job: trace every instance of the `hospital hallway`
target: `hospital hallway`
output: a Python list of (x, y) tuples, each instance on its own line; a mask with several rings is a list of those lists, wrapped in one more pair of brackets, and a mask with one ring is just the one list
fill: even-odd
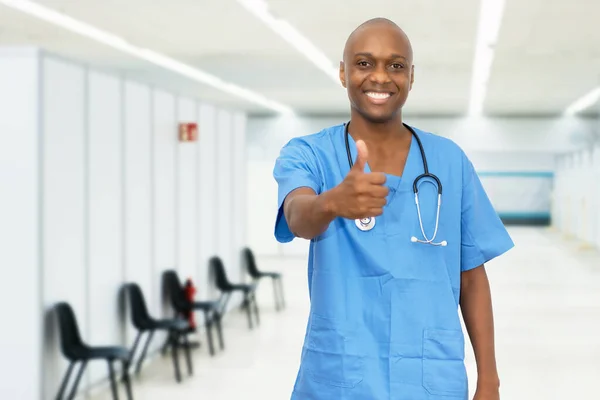
[[(597, 381), (600, 376), (600, 256), (595, 250), (588, 250), (548, 228), (510, 227), (510, 232), (517, 246), (506, 255), (488, 264), (495, 314), (497, 357), (501, 381), (501, 398), (507, 400), (593, 400), (598, 398)], [(136, 399), (153, 400), (215, 399), (222, 400), (283, 400), (289, 398), (298, 365), (308, 307), (304, 258), (270, 258), (258, 258), (259, 269), (283, 271), (287, 309), (282, 312), (275, 313), (271, 282), (264, 282), (258, 293), (261, 316), (261, 326), (249, 332), (244, 313), (232, 312), (225, 322), (226, 351), (210, 358), (204, 347), (194, 353), (194, 378), (185, 377), (181, 385), (174, 382), (171, 357), (158, 358), (143, 368), (140, 377), (134, 379), (134, 395)], [(467, 367), (472, 387), (476, 371), (470, 344), (467, 340)], [(110, 400), (109, 392), (92, 400)]]

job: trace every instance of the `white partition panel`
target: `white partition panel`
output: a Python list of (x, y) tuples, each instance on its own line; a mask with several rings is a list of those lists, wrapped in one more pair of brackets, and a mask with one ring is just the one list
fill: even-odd
[(212, 105), (200, 104), (198, 108), (199, 122), (199, 135), (197, 145), (198, 161), (197, 165), (199, 185), (197, 187), (198, 206), (197, 223), (199, 236), (197, 244), (199, 251), (196, 278), (198, 288), (197, 297), (203, 299), (212, 298), (214, 293), (209, 284), (208, 262), (211, 257), (217, 254), (217, 233), (218, 207), (217, 202), (219, 173), (217, 151), (217, 111)]
[(582, 153), (582, 163), (580, 173), (581, 196), (580, 207), (580, 240), (586, 245), (592, 245), (595, 227), (595, 221), (593, 217), (597, 211), (594, 207), (594, 185), (586, 184), (588, 182), (593, 182), (594, 174), (592, 160), (592, 154), (590, 149), (585, 149)]
[[(82, 335), (87, 334), (89, 325), (87, 274), (88, 264), (86, 257), (87, 242), (86, 225), (86, 164), (85, 160), (86, 116), (86, 82), (84, 69), (52, 58), (44, 58), (42, 64), (43, 93), (42, 98), (44, 107), (42, 113), (43, 149), (42, 159), (43, 187), (43, 287), (44, 305), (47, 312), (57, 302), (66, 301), (73, 307)], [(44, 383), (43, 392), (46, 399), (51, 399), (56, 393), (67, 364), (59, 349), (59, 337), (56, 321), (50, 314), (46, 314), (44, 332), (44, 348), (43, 363)], [(87, 384), (84, 378), (82, 388)]]
[[(573, 228), (574, 238), (581, 240), (583, 236), (582, 232), (585, 225), (583, 218), (583, 209), (584, 191), (579, 190), (570, 192), (574, 195), (574, 200), (572, 204), (572, 210), (574, 217), (575, 215)], [(583, 188), (582, 176), (584, 167), (584, 156), (583, 152), (579, 151), (575, 155), (575, 163), (573, 171), (573, 175), (571, 179), (571, 183), (574, 188)]]
[(232, 152), (233, 158), (233, 189), (232, 193), (233, 203), (232, 217), (233, 225), (233, 259), (235, 268), (240, 271), (240, 280), (247, 280), (246, 272), (242, 269), (244, 265), (241, 258), (241, 249), (246, 246), (246, 208), (248, 203), (246, 193), (246, 169), (247, 165), (246, 158), (246, 134), (245, 130), (246, 124), (246, 118), (245, 114), (235, 113), (233, 121)]
[[(162, 272), (167, 269), (176, 268), (176, 205), (175, 201), (176, 197), (176, 141), (177, 137), (176, 122), (176, 98), (171, 94), (156, 90), (153, 94), (153, 169), (154, 189), (153, 196), (154, 202), (153, 206), (155, 230), (153, 243), (155, 268), (154, 275), (154, 290), (161, 294)], [(167, 308), (161, 303), (153, 305), (162, 312), (167, 312)], [(154, 301), (159, 301), (161, 297), (156, 297)]]
[[(198, 174), (196, 162), (197, 154), (197, 147), (195, 142), (181, 142), (177, 144), (178, 166), (177, 194), (178, 202), (177, 213), (178, 223), (178, 233), (177, 237), (178, 251), (177, 265), (182, 280), (195, 277), (197, 258), (197, 231), (196, 227), (197, 217), (197, 194)], [(197, 122), (197, 105), (192, 99), (180, 98), (178, 102), (177, 113), (178, 123)]]
[(598, 144), (593, 148), (592, 158), (593, 180), (592, 188), (594, 195), (595, 200), (594, 209), (594, 213), (593, 217), (595, 221), (595, 227), (593, 243), (600, 250), (600, 145)]
[[(125, 264), (124, 272), (126, 281), (137, 283), (144, 294), (148, 306), (158, 303), (159, 292), (153, 284), (152, 255), (152, 249), (151, 244), (153, 231), (152, 216), (152, 184), (151, 165), (152, 155), (151, 92), (148, 87), (132, 82), (126, 82), (124, 90), (124, 161), (125, 220), (124, 227)], [(131, 346), (135, 337), (135, 331), (128, 319), (127, 328), (127, 345)]]
[(232, 151), (232, 131), (233, 127), (232, 116), (228, 111), (220, 110), (218, 114), (217, 135), (218, 133), (218, 169), (217, 173), (218, 181), (218, 208), (217, 212), (218, 218), (216, 225), (218, 241), (218, 254), (221, 258), (225, 266), (228, 276), (231, 281), (238, 281), (239, 272), (233, 267), (232, 246), (233, 221), (232, 214), (233, 205), (232, 190), (233, 186)]
[[(87, 310), (89, 317), (87, 336), (90, 343), (109, 345), (117, 345), (122, 343), (121, 325), (118, 316), (118, 296), (123, 281), (122, 192), (122, 88), (120, 80), (115, 77), (93, 72), (88, 74), (88, 145), (87, 152), (88, 216), (89, 258), (88, 288), (89, 304)], [(103, 363), (90, 363), (89, 368), (91, 380), (95, 384), (107, 375), (107, 366)]]
[(0, 364), (0, 397), (7, 399), (39, 399), (42, 368), (40, 364), (43, 317), (40, 312), (40, 288), (39, 209), (41, 197), (39, 185), (39, 153), (40, 143), (38, 95), (39, 76), (37, 52), (29, 51), (0, 51), (0, 109), (5, 111), (0, 114), (0, 215), (0, 242), (2, 246), (0, 257), (5, 283), (0, 291), (0, 313), (5, 321), (18, 321), (18, 329), (4, 328), (0, 330), (0, 352), (3, 360)]

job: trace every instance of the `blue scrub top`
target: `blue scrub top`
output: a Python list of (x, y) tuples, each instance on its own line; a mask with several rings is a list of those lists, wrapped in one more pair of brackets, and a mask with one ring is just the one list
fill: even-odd
[[(308, 265), (308, 281), (311, 305), (299, 370), (291, 398), (297, 400), (319, 399), (354, 400), (418, 400), (422, 399), (467, 400), (468, 387), (464, 356), (465, 341), (458, 312), (461, 272), (481, 265), (512, 248), (513, 243), (487, 196), (472, 164), (459, 146), (449, 139), (413, 128), (422, 141), (430, 172), (438, 176), (443, 186), (438, 232), (435, 242), (448, 241), (445, 247), (411, 242), (411, 236), (423, 239), (412, 188), (414, 179), (424, 171), (418, 144), (413, 137), (402, 177), (387, 174), (386, 185), (389, 189), (387, 204), (372, 230), (360, 231), (353, 220), (336, 218), (324, 233), (310, 241)], [(340, 124), (310, 135), (294, 138), (283, 147), (274, 167), (274, 177), (278, 184), (278, 212), (275, 228), (275, 238), (284, 244), (295, 239), (283, 215), (283, 202), (291, 190), (307, 186), (319, 194), (338, 186), (350, 170), (344, 139), (344, 125)], [(437, 189), (433, 182), (421, 180), (418, 193), (423, 227), (428, 238), (434, 233), (437, 208)], [(357, 156), (355, 143), (349, 135), (352, 160)]]

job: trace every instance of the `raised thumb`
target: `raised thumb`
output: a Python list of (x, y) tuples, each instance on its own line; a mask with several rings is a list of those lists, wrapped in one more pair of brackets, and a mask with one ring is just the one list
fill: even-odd
[(368, 150), (366, 145), (364, 141), (360, 140), (359, 139), (356, 143), (357, 151), (357, 157), (355, 163), (354, 162), (355, 169), (362, 171), (364, 171), (365, 166), (367, 162), (368, 156)]

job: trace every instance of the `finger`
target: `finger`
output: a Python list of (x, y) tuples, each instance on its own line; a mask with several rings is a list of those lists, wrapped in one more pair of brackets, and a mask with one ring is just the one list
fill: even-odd
[(368, 213), (371, 209), (376, 208), (380, 208), (384, 207), (387, 203), (387, 199), (384, 197), (379, 197), (363, 196), (358, 199), (360, 206), (361, 212)]
[(377, 185), (384, 185), (387, 180), (387, 178), (385, 174), (380, 172), (372, 172), (368, 174), (367, 174), (366, 178), (369, 183)]
[(374, 198), (370, 200), (369, 205), (370, 207), (381, 208), (387, 205), (387, 200), (384, 198)]
[(363, 140), (359, 140), (356, 142), (357, 152), (357, 157), (353, 169), (364, 171), (365, 166), (367, 162), (368, 154), (368, 150), (366, 145)]
[(370, 209), (369, 214), (370, 217), (375, 217), (379, 216), (383, 214), (383, 208), (381, 207), (375, 207)]
[(372, 185), (368, 188), (367, 192), (371, 197), (378, 198), (383, 198), (387, 197), (389, 193), (389, 189), (387, 186), (377, 185)]

